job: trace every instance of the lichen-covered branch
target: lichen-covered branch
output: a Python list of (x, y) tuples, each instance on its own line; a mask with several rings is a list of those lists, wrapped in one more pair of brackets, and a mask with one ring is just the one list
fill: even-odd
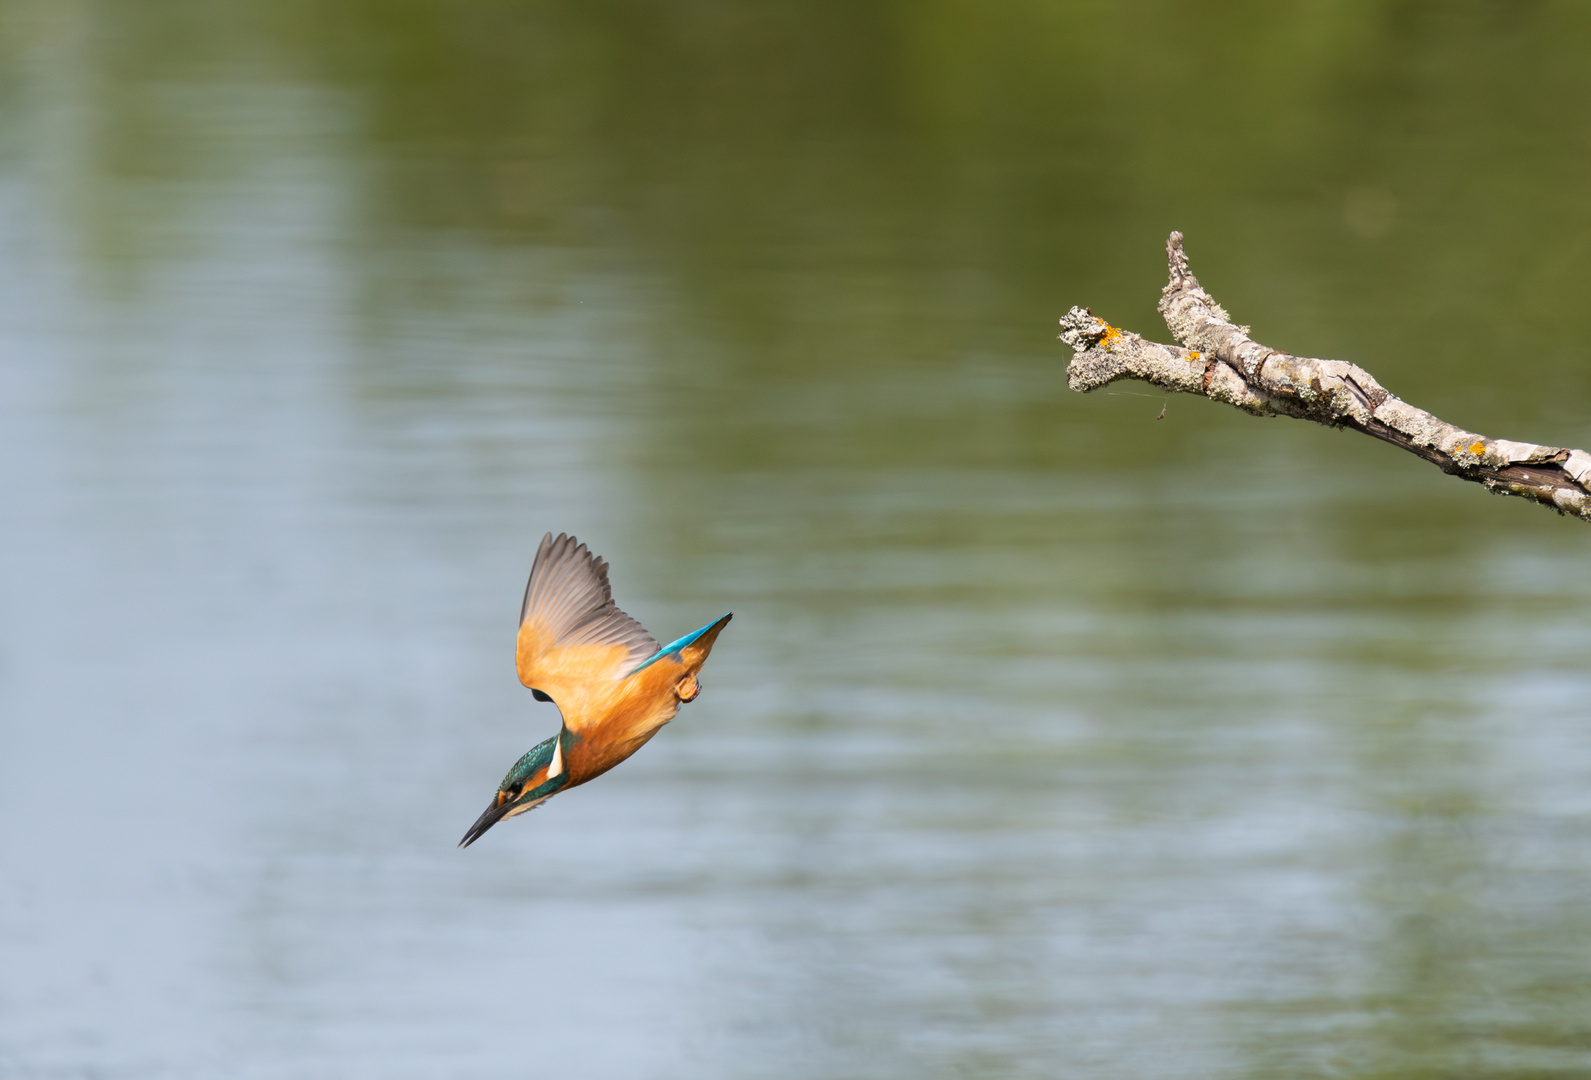
[(1450, 474), (1480, 484), (1497, 493), (1530, 499), (1591, 522), (1591, 454), (1581, 450), (1493, 439), (1455, 427), (1391, 394), (1363, 369), (1349, 362), (1292, 356), (1253, 341), (1246, 326), (1236, 326), (1190, 272), (1180, 233), (1174, 231), (1166, 244), (1171, 273), (1158, 307), (1178, 345), (1162, 345), (1110, 325), (1082, 307), (1074, 307), (1061, 321), (1061, 340), (1076, 350), (1067, 372), (1070, 389), (1085, 393), (1121, 379), (1139, 379), (1169, 391), (1195, 393), (1258, 415), (1283, 415), (1360, 431), (1416, 454)]

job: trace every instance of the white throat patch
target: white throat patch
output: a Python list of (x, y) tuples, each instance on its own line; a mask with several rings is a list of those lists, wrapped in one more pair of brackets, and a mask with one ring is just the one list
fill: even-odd
[(555, 741), (554, 755), (548, 767), (547, 778), (549, 780), (561, 775), (565, 770), (561, 750), (562, 734), (561, 730)]

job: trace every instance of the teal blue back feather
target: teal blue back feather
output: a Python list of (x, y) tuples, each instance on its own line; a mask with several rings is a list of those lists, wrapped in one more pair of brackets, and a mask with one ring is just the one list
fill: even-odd
[(676, 655), (729, 616), (726, 614), (701, 628), (660, 648), (659, 651), (627, 674), (632, 675), (642, 670), (666, 656)]

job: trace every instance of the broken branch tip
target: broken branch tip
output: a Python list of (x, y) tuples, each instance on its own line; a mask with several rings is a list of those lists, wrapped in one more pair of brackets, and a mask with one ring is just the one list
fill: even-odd
[(1173, 230), (1169, 235), (1166, 246), (1167, 256), (1171, 274), (1171, 280), (1174, 285), (1179, 285), (1190, 278), (1187, 258), (1183, 245), (1184, 237), (1180, 231)]

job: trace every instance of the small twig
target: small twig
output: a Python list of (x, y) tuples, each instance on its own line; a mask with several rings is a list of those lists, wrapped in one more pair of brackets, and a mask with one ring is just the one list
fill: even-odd
[(1424, 458), (1450, 474), (1481, 484), (1495, 493), (1529, 498), (1591, 522), (1591, 455), (1582, 450), (1492, 439), (1455, 427), (1389, 393), (1365, 370), (1348, 362), (1298, 357), (1264, 346), (1248, 337), (1248, 327), (1236, 325), (1191, 274), (1178, 231), (1166, 243), (1171, 275), (1158, 307), (1179, 346), (1158, 344), (1111, 326), (1082, 307), (1074, 307), (1061, 321), (1061, 340), (1076, 350), (1068, 369), (1068, 384), (1073, 391), (1088, 392), (1120, 379), (1139, 379), (1168, 391), (1196, 393), (1261, 416), (1282, 415), (1360, 431)]

